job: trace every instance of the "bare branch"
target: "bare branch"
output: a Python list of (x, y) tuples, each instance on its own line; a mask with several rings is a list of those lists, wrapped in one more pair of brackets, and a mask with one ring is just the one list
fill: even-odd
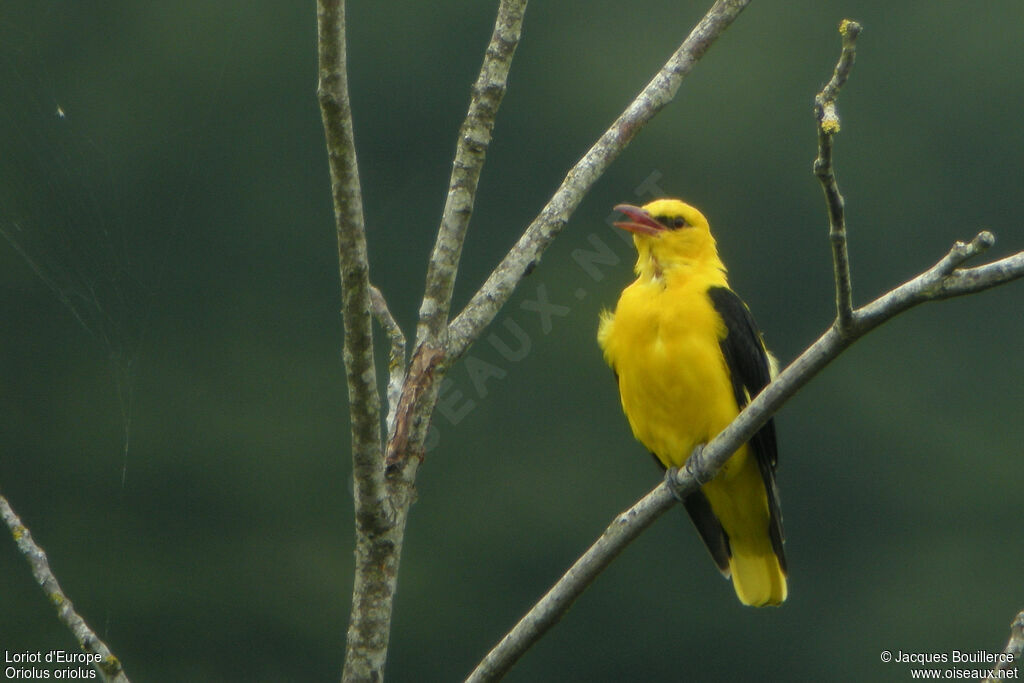
[(1019, 253), (979, 267), (964, 269), (955, 267), (971, 257), (984, 252), (994, 241), (994, 236), (984, 230), (969, 243), (957, 242), (946, 256), (927, 271), (910, 281), (896, 288), (854, 312), (854, 328), (869, 330), (891, 317), (890, 311), (901, 312), (926, 301), (940, 300), (979, 292), (1018, 279), (1024, 272), (1024, 252)]
[(36, 544), (29, 530), (15, 513), (6, 498), (0, 494), (0, 515), (9, 529), (19, 550), (29, 563), (33, 575), (47, 597), (57, 610), (58, 618), (74, 635), (82, 651), (94, 657), (95, 661), (90, 662), (96, 669), (104, 681), (119, 683), (129, 683), (119, 660), (95, 633), (75, 610), (73, 604), (64, 593), (50, 567), (45, 551)]
[(498, 110), (507, 87), (507, 77), (520, 36), (527, 0), (501, 0), (494, 28), (477, 80), (473, 87), (468, 113), (460, 129), (446, 203), (433, 252), (429, 263), (417, 334), (416, 347), (427, 342), (437, 345), (439, 336), (447, 325), (453, 289), (464, 239), (472, 213), (479, 179)]
[[(526, 0), (502, 0), (489, 46), (472, 92), (470, 107), (459, 134), (447, 200), (428, 270), (414, 351), (406, 369), (405, 340), (379, 292), (371, 289), (367, 278), (361, 276), (359, 286), (365, 284), (375, 312), (391, 341), (388, 399), (388, 436), (386, 457), (382, 458), (378, 431), (375, 451), (366, 450), (372, 492), (382, 494), (377, 509), (381, 523), (377, 529), (357, 527), (356, 570), (353, 593), (353, 605), (343, 681), (382, 680), (386, 661), (394, 597), (408, 511), (415, 496), (414, 479), (422, 453), (422, 442), (439, 389), (439, 376), (434, 372), (445, 357), (442, 335), (446, 330), (455, 277), (480, 175), (497, 112), (506, 88), (507, 75), (519, 38)], [(359, 261), (365, 265), (365, 242), (359, 213)], [(344, 20), (343, 8), (337, 16), (343, 61)], [(372, 384), (372, 346), (367, 352), (371, 363), (362, 378)], [(337, 38), (334, 34), (327, 35), (321, 30), (320, 41)], [(364, 312), (369, 310), (370, 301), (357, 302)], [(347, 110), (347, 93), (339, 87)], [(354, 173), (354, 147), (349, 155)], [(356, 478), (358, 488), (361, 477), (357, 465)], [(344, 77), (344, 61), (339, 70)]]
[(528, 268), (536, 263), (545, 249), (564, 226), (588, 190), (645, 124), (673, 99), (682, 81), (712, 44), (748, 4), (750, 0), (717, 0), (669, 60), (612, 125), (567, 174), (560, 187), (462, 311), (449, 325), (448, 356), (453, 359), (461, 355), (491, 321), (510, 296)]
[(842, 51), (832, 77), (815, 99), (815, 113), (818, 123), (818, 155), (813, 165), (814, 172), (822, 185), (828, 209), (835, 278), (837, 318), (840, 331), (844, 331), (849, 327), (852, 317), (852, 287), (849, 262), (843, 198), (840, 193), (834, 172), (832, 158), (833, 136), (841, 130), (835, 102), (840, 90), (847, 80), (855, 60), (855, 41), (862, 27), (856, 22), (844, 19), (839, 28), (842, 39)]
[(347, 377), (353, 466), (356, 529), (354, 589), (343, 676), (345, 680), (367, 680), (382, 676), (387, 650), (397, 560), (390, 555), (401, 543), (389, 537), (398, 519), (405, 516), (395, 510), (386, 489), (380, 418), (380, 398), (377, 391), (371, 313), (371, 292), (362, 201), (347, 80), (345, 10), (344, 0), (318, 0), (319, 99), (328, 153), (336, 227), (342, 295), (342, 313), (345, 331), (344, 356)]
[(371, 284), (369, 290), (371, 309), (388, 337), (391, 346), (389, 355), (392, 359), (396, 358), (404, 360), (406, 344), (405, 336), (397, 322), (390, 311), (385, 298), (379, 288)]
[(380, 425), (380, 400), (377, 391), (372, 335), (369, 271), (361, 194), (347, 81), (345, 30), (345, 9), (343, 0), (318, 0), (319, 74), (318, 95), (328, 151), (338, 246), (339, 265), (342, 288), (342, 311), (345, 330), (344, 358), (347, 374), (351, 423), (357, 520), (364, 529), (375, 529), (387, 525), (386, 516), (382, 514), (384, 487)]
[(1001, 661), (997, 663), (989, 677), (985, 679), (985, 683), (991, 683), (1006, 680), (1007, 677), (998, 676), (997, 672), (1015, 670), (1024, 655), (1024, 611), (1020, 611), (1015, 618), (1010, 627), (1010, 638), (1003, 652), (1006, 657)]
[(974, 268), (957, 270), (939, 284), (936, 298), (946, 298), (979, 292), (999, 285), (1020, 277), (1020, 272), (1024, 264), (1024, 255), (1019, 253), (994, 262)]
[(839, 120), (835, 110), (835, 102), (841, 89), (847, 80), (852, 69), (855, 59), (855, 42), (862, 28), (858, 22), (845, 18), (839, 25), (839, 30), (842, 40), (842, 48), (840, 58), (830, 80), (818, 95), (826, 111), (826, 119), (830, 122), (827, 127), (832, 128), (834, 133), (839, 131)]
[(956, 242), (945, 258), (936, 265), (938, 272), (943, 275), (949, 275), (959, 266), (971, 258), (982, 253), (991, 247), (995, 242), (995, 237), (989, 231), (981, 231), (970, 243)]

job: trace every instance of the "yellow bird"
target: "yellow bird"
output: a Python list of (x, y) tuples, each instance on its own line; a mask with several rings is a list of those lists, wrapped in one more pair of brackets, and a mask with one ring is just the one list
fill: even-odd
[[(660, 199), (641, 207), (620, 204), (614, 208), (629, 219), (614, 224), (633, 233), (638, 255), (635, 271), (638, 278), (622, 292), (614, 312), (602, 311), (597, 341), (617, 378), (622, 406), (634, 434), (664, 468), (682, 467), (694, 449), (715, 437), (770, 380), (776, 366), (746, 305), (730, 288), (708, 222), (699, 210), (677, 199)], [(682, 502), (723, 575), (731, 578), (739, 600), (748, 606), (780, 605), (788, 596), (781, 513), (775, 481), (777, 453), (774, 425), (770, 420), (728, 460), (716, 477)]]

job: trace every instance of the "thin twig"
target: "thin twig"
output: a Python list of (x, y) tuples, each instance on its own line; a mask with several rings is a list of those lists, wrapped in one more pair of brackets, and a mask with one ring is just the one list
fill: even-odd
[(839, 330), (844, 333), (852, 322), (852, 290), (845, 221), (844, 202), (835, 177), (832, 158), (833, 138), (841, 129), (836, 108), (836, 100), (852, 69), (855, 59), (855, 41), (862, 27), (856, 22), (844, 19), (838, 28), (843, 40), (841, 55), (830, 80), (816, 97), (814, 109), (818, 124), (818, 155), (813, 165), (813, 169), (822, 186), (828, 211), (835, 278), (837, 318)]
[(461, 355), (479, 336), (511, 295), (529, 267), (536, 264), (542, 253), (562, 229), (586, 193), (643, 126), (673, 99), (682, 81), (718, 37), (737, 17), (750, 0), (717, 0), (669, 60), (612, 125), (567, 174), (560, 187), (462, 311), (449, 325), (448, 356), (453, 360)]
[(387, 303), (383, 295), (377, 287), (370, 285), (370, 299), (373, 312), (389, 339), (389, 379), (387, 391), (388, 406), (387, 427), (389, 434), (392, 432), (406, 374), (406, 339), (401, 329), (388, 308)]
[(34, 577), (51, 603), (55, 606), (59, 620), (74, 634), (82, 651), (96, 658), (92, 663), (104, 681), (119, 683), (128, 683), (128, 679), (124, 672), (120, 661), (75, 610), (71, 601), (64, 593), (50, 567), (45, 551), (36, 544), (29, 530), (15, 513), (6, 498), (0, 494), (0, 514), (10, 531), (18, 549), (28, 562)]
[(460, 129), (446, 201), (434, 248), (429, 263), (416, 343), (417, 348), (424, 343), (438, 344), (438, 338), (448, 322), (452, 294), (462, 248), (472, 212), (479, 179), (499, 107), (506, 91), (508, 74), (520, 36), (527, 0), (501, 0), (493, 32), (474, 86), (467, 115)]
[(369, 290), (371, 310), (390, 340), (390, 357), (400, 359), (404, 361), (406, 344), (405, 336), (389, 309), (385, 298), (379, 288), (371, 284)]
[(945, 257), (924, 273), (855, 311), (854, 316), (854, 325), (856, 329), (868, 330), (888, 319), (890, 310), (901, 312), (923, 302), (939, 300), (979, 292), (1017, 279), (1024, 268), (1024, 251), (988, 264), (966, 269), (953, 267), (969, 258), (984, 252), (995, 240), (990, 232), (983, 231), (969, 243), (957, 242)]
[(1010, 637), (1003, 653), (1006, 656), (997, 663), (989, 677), (985, 679), (985, 683), (992, 683), (1005, 680), (1009, 677), (998, 676), (998, 672), (1016, 670), (1024, 656), (1024, 609), (1015, 618), (1010, 627)]

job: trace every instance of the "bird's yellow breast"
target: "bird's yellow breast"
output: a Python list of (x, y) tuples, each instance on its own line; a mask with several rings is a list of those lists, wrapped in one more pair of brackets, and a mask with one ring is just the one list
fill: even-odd
[[(709, 284), (705, 278), (689, 278), (678, 282), (639, 279), (623, 291), (614, 314), (604, 314), (599, 331), (599, 341), (607, 361), (617, 373), (622, 406), (635, 436), (668, 467), (682, 466), (694, 447), (709, 440), (728, 425), (738, 413), (727, 366), (719, 344), (726, 331), (707, 294)], [(731, 460), (723, 475), (728, 477), (733, 464)]]

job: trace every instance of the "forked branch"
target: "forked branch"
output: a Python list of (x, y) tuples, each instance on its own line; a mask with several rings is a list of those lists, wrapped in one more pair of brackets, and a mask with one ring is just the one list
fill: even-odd
[[(458, 139), (445, 207), (428, 270), (415, 342), (408, 362), (397, 362), (406, 355), (401, 333), (389, 315), (383, 298), (370, 287), (367, 273), (365, 243), (345, 72), (344, 49), (344, 8), (341, 0), (319, 0), (321, 75), (320, 97), (331, 163), (332, 183), (338, 227), (346, 330), (346, 354), (352, 415), (357, 519), (356, 560), (352, 615), (348, 636), (344, 680), (380, 679), (383, 675), (404, 529), (424, 440), (444, 372), (480, 334), (508, 298), (530, 264), (535, 262), (562, 227), (593, 183), (647, 121), (672, 99), (679, 85), (718, 36), (738, 15), (750, 0), (718, 0), (659, 73), (568, 175), (557, 192), (458, 318), (449, 322), (452, 290), (485, 155), (521, 29), (526, 0), (501, 0), (491, 38)], [(369, 423), (379, 424), (379, 404), (371, 385), (374, 376), (369, 317), (370, 303), (391, 340), (387, 449)]]

